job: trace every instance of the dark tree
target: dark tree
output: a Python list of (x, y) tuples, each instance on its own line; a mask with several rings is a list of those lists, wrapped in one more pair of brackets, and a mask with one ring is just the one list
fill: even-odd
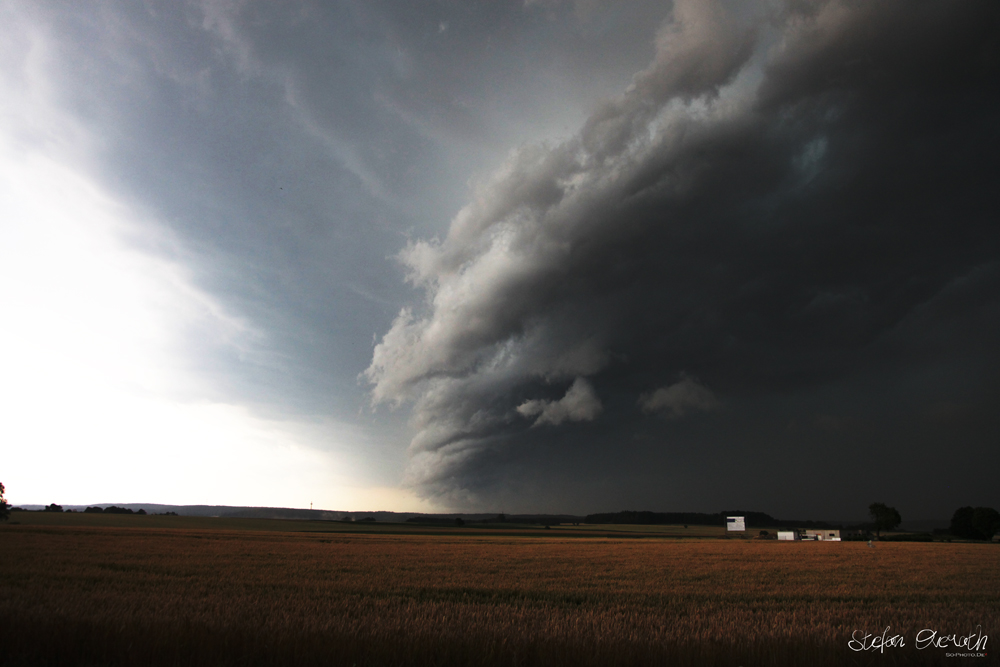
[(48, 512), (63, 512), (62, 506), (54, 503), (45, 507), (43, 511)]
[(456, 526), (464, 526), (465, 524), (464, 520), (460, 517), (456, 517), (454, 522)]
[(892, 530), (899, 526), (901, 522), (901, 516), (897, 510), (882, 503), (874, 503), (869, 506), (869, 511), (873, 521), (877, 537), (880, 537), (881, 529)]
[(978, 507), (974, 509), (972, 520), (973, 528), (979, 535), (981, 539), (990, 540), (1000, 529), (1000, 514), (996, 509), (987, 507)]
[(6, 501), (4, 494), (5, 489), (2, 483), (0, 483), (0, 521), (8, 520), (10, 511), (10, 507)]
[(968, 539), (989, 540), (1000, 528), (1000, 514), (994, 508), (969, 506), (956, 509), (951, 521), (950, 532), (957, 537)]
[(956, 537), (971, 538), (973, 533), (972, 522), (972, 516), (974, 512), (974, 508), (970, 506), (966, 506), (958, 509), (954, 512), (951, 522), (949, 532)]

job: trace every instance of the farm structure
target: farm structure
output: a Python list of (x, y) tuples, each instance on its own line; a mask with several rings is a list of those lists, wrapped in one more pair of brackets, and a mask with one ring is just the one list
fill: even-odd
[(802, 536), (802, 540), (825, 541), (841, 541), (840, 530), (806, 530)]
[(841, 531), (838, 529), (826, 529), (822, 530), (784, 531), (778, 531), (778, 541), (841, 541)]

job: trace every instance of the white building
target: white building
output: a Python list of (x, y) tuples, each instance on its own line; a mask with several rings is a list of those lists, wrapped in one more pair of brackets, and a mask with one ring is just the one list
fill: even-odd
[(778, 540), (785, 541), (798, 541), (802, 540), (811, 541), (841, 541), (840, 530), (832, 529), (824, 530), (786, 531), (778, 531)]
[(806, 540), (825, 541), (841, 541), (840, 530), (824, 529), (826, 530), (806, 530), (801, 538)]

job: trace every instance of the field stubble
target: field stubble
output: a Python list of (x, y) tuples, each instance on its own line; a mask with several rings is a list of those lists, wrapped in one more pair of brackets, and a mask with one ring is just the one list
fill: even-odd
[[(895, 543), (870, 548), (864, 543), (778, 543), (774, 541), (538, 538), (431, 535), (326, 534), (151, 529), (6, 526), (0, 533), (3, 562), (0, 574), (0, 663), (15, 665), (309, 665), (858, 665), (959, 664), (937, 649), (914, 651), (913, 636), (925, 627), (965, 635), (980, 625), (988, 634), (1000, 621), (1000, 550), (992, 545)], [(846, 647), (853, 630), (881, 633), (886, 626), (906, 638), (907, 648), (855, 654)]]

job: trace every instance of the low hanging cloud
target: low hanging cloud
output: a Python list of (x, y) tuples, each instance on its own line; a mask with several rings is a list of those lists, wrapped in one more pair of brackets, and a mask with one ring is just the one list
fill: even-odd
[(537, 399), (526, 401), (517, 407), (517, 412), (524, 417), (538, 416), (532, 426), (547, 424), (557, 426), (565, 421), (592, 421), (602, 412), (602, 406), (591, 385), (583, 377), (578, 377), (567, 391), (563, 398), (556, 401)]
[[(756, 14), (735, 3), (680, 0), (657, 36), (655, 57), (622, 94), (597, 108), (575, 135), (560, 144), (520, 147), (455, 217), (445, 238), (413, 241), (398, 255), (410, 281), (426, 298), (401, 312), (375, 349), (366, 377), (374, 404), (413, 405), (410, 482), (432, 495), (468, 498), (480, 488), (493, 453), (515, 451), (527, 420), (568, 429), (602, 411), (597, 397), (625, 397), (602, 407), (615, 424), (717, 407), (712, 385), (729, 397), (799, 389), (839, 381), (867, 365), (905, 364), (920, 332), (902, 328), (916, 310), (964, 276), (984, 275), (993, 258), (982, 239), (998, 240), (983, 174), (997, 173), (996, 153), (984, 148), (983, 136), (993, 136), (1000, 97), (996, 88), (998, 6), (994, 3), (859, 3), (836, 0), (780, 3)], [(687, 368), (707, 384), (687, 378), (644, 396), (650, 386)], [(557, 400), (550, 392), (573, 381), (570, 391)], [(949, 234), (941, 235), (942, 211), (947, 210)]]
[(674, 384), (660, 388), (649, 394), (645, 394), (640, 397), (638, 402), (644, 413), (660, 413), (668, 418), (680, 418), (690, 411), (695, 410), (707, 412), (714, 410), (719, 406), (719, 401), (711, 390), (689, 377), (685, 376)]

